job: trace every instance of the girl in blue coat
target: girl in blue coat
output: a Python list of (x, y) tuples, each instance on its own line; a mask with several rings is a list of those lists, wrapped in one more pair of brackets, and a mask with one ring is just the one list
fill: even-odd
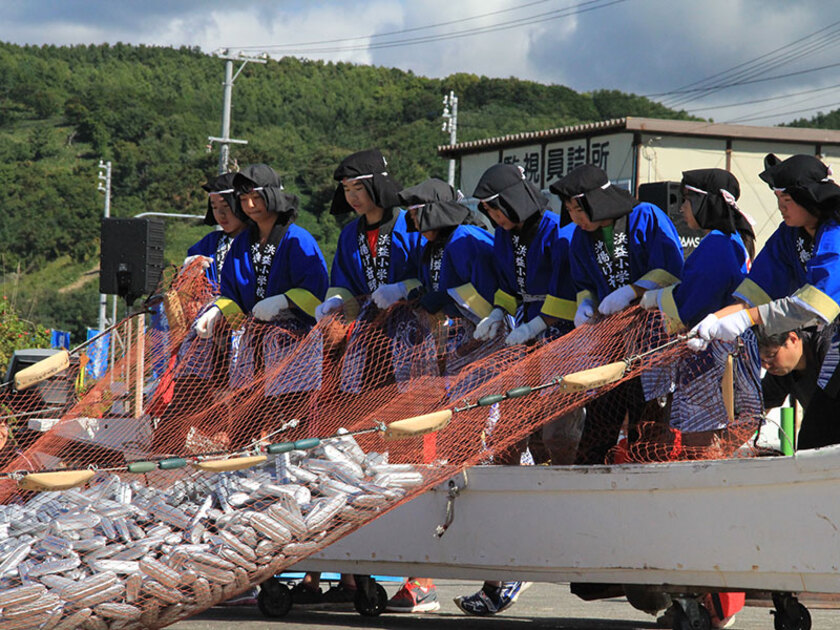
[[(695, 348), (702, 348), (711, 339), (731, 341), (756, 324), (763, 324), (765, 333), (769, 335), (813, 325), (824, 325), (836, 320), (840, 312), (840, 187), (832, 180), (829, 168), (814, 156), (795, 155), (783, 161), (770, 153), (765, 159), (765, 169), (759, 176), (774, 190), (783, 221), (757, 256), (750, 272), (734, 293), (737, 303), (709, 315), (691, 330), (700, 338), (688, 342)], [(840, 435), (832, 408), (840, 383), (834, 373), (837, 362), (836, 358), (824, 364), (826, 373), (820, 375), (820, 385), (811, 404), (814, 409), (803, 421), (799, 436), (799, 448), (812, 448), (838, 442)]]
[(249, 220), (242, 210), (239, 200), (233, 187), (235, 173), (224, 173), (201, 186), (208, 194), (208, 205), (204, 223), (209, 226), (218, 225), (220, 229), (212, 231), (188, 249), (184, 267), (196, 260), (200, 260), (214, 286), (218, 287), (225, 258), (234, 240), (247, 226)]
[(411, 341), (402, 339), (400, 331), (405, 330), (405, 314), (394, 313), (387, 325), (386, 335), (391, 339), (390, 356), (385, 359), (376, 356), (377, 362), (386, 361), (392, 369), (372, 371), (373, 363), (368, 361), (367, 326), (384, 310), (415, 293), (420, 286), (419, 263), (423, 240), (419, 233), (408, 230), (407, 213), (397, 205), (399, 188), (388, 173), (386, 161), (378, 149), (370, 149), (350, 155), (341, 162), (334, 173), (334, 179), (339, 182), (333, 197), (331, 214), (340, 215), (353, 212), (358, 216), (342, 229), (332, 266), (327, 298), (315, 313), (317, 321), (326, 315), (342, 312), (346, 321), (359, 320), (350, 331), (340, 376), (339, 391), (358, 394), (364, 387), (373, 385), (368, 379), (405, 383), (411, 377), (409, 364), (402, 360), (401, 346)]
[[(664, 212), (652, 204), (639, 202), (628, 193), (611, 184), (605, 172), (594, 165), (583, 165), (551, 185), (550, 190), (560, 197), (576, 226), (571, 245), (572, 272), (578, 292), (575, 325), (580, 326), (590, 321), (596, 310), (604, 315), (611, 315), (626, 308), (647, 290), (664, 287), (677, 281), (683, 272), (683, 254), (676, 228)], [(639, 379), (632, 379), (591, 402), (587, 407), (587, 414), (576, 460), (580, 464), (603, 464), (608, 452), (616, 443), (625, 415), (629, 413), (629, 425), (633, 439), (645, 400)]]
[[(642, 299), (641, 307), (661, 310), (669, 333), (682, 332), (698, 323), (706, 315), (722, 308), (730, 302), (732, 292), (741, 284), (749, 269), (754, 253), (754, 234), (750, 220), (737, 206), (740, 189), (737, 179), (728, 171), (714, 168), (684, 171), (681, 186), (682, 199), (681, 210), (688, 227), (707, 232), (696, 248), (686, 259), (681, 282), (661, 289), (646, 292)], [(731, 344), (719, 344), (699, 355), (679, 364), (673, 375), (676, 384), (671, 409), (671, 426), (683, 431), (683, 444), (702, 446), (709, 444), (714, 434), (707, 433), (727, 428), (727, 417), (720, 386), (727, 354), (736, 349)], [(745, 417), (756, 418), (761, 412), (757, 350), (751, 335), (745, 342), (749, 359), (736, 362), (739, 376), (736, 380), (736, 409)]]
[[(405, 211), (397, 207), (399, 188), (387, 172), (387, 163), (379, 150), (373, 149), (353, 154), (344, 159), (334, 173), (334, 179), (339, 182), (332, 201), (331, 214), (340, 215), (353, 212), (358, 216), (342, 229), (330, 274), (331, 283), (324, 303), (318, 310), (317, 318), (342, 310), (349, 321), (356, 318), (370, 295), (380, 308), (387, 308), (420, 286), (418, 277), (421, 237), (415, 232), (409, 232)], [(360, 304), (357, 298), (363, 298)]]
[[(569, 240), (574, 227), (561, 225), (560, 216), (548, 209), (548, 199), (527, 180), (519, 167), (507, 164), (496, 164), (484, 172), (473, 194), (480, 200), (481, 207), (495, 225), (494, 243), (495, 269), (498, 285), (493, 301), (493, 309), (476, 327), (475, 338), (487, 340), (496, 336), (507, 316), (514, 318), (517, 325), (504, 337), (507, 345), (524, 343), (545, 334), (549, 323), (555, 324), (555, 329), (548, 332), (552, 337), (570, 331), (573, 312), (569, 307), (573, 303), (574, 293), (569, 264)], [(553, 302), (549, 318), (540, 316), (547, 304)]]
[[(199, 336), (210, 338), (218, 324), (226, 321), (233, 329), (231, 359), (231, 386), (249, 387), (258, 372), (265, 372), (264, 395), (271, 399), (260, 410), (268, 423), (284, 421), (271, 409), (288, 408), (291, 402), (280, 396), (311, 392), (320, 386), (322, 362), (322, 346), (309, 342), (302, 348), (299, 343), (314, 323), (314, 313), (324, 296), (328, 283), (326, 264), (317, 243), (308, 232), (294, 223), (298, 206), (297, 196), (284, 192), (277, 174), (268, 165), (256, 164), (245, 168), (235, 176), (234, 185), (244, 211), (253, 224), (233, 242), (222, 272), (220, 296), (210, 308), (197, 319), (194, 328)], [(258, 322), (271, 322), (271, 327), (250, 326), (240, 327), (250, 314)], [(305, 412), (304, 403), (300, 401), (301, 411)], [(260, 426), (265, 431), (271, 426)]]

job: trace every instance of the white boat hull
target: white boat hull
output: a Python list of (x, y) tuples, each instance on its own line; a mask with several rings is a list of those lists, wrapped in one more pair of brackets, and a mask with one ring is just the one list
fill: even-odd
[[(840, 593), (840, 446), (782, 457), (614, 466), (522, 467), (476, 467), (467, 472), (468, 484), (455, 501), (455, 518), (443, 537), (434, 537), (435, 528), (445, 521), (447, 490), (445, 484), (397, 508), (298, 565), (300, 569), (353, 573), (469, 579), (517, 579), (548, 582), (568, 581), (691, 586), (721, 589)], [(454, 479), (462, 486), (462, 475)]]

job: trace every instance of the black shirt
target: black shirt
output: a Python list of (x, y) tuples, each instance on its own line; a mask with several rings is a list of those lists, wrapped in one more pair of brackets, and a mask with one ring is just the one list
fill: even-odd
[(783, 376), (778, 376), (767, 373), (762, 380), (763, 406), (767, 409), (781, 406), (788, 395), (792, 396), (803, 408), (807, 408), (817, 388), (817, 384), (824, 358), (828, 351), (837, 327), (833, 324), (825, 326), (822, 330), (808, 329), (803, 330), (800, 335), (806, 360), (806, 366), (804, 370), (794, 370)]

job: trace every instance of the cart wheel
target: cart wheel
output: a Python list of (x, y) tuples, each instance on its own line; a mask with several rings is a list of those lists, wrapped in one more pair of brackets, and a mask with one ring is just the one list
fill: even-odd
[(776, 610), (772, 611), (774, 618), (774, 626), (775, 630), (811, 630), (812, 623), (810, 614), (807, 608), (797, 601), (787, 606), (784, 610), (780, 611)]
[(265, 617), (274, 618), (278, 618), (286, 616), (290, 610), (292, 605), (292, 597), (290, 589), (283, 583), (273, 577), (260, 584), (257, 600), (258, 608)]
[(365, 616), (372, 617), (381, 615), (385, 610), (388, 599), (387, 591), (378, 583), (373, 583), (374, 588), (371, 592), (372, 596), (372, 600), (367, 597), (363, 589), (357, 588), (354, 604), (356, 610), (360, 615)]
[(707, 609), (701, 605), (696, 605), (697, 614), (695, 619), (690, 619), (681, 606), (677, 606), (675, 612), (673, 621), (672, 630), (711, 630), (711, 618)]

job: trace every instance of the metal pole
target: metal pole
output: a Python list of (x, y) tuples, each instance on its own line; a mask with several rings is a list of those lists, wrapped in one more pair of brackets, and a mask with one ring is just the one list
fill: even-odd
[(221, 137), (222, 139), (220, 150), (219, 165), (219, 174), (226, 173), (229, 159), (229, 149), (230, 115), (232, 95), (233, 79), (233, 60), (227, 59), (225, 66), (224, 99), (222, 117)]
[[(111, 182), (112, 165), (110, 161), (106, 162), (100, 160), (99, 166), (100, 171), (97, 178), (101, 180), (98, 185), (98, 190), (104, 193), (105, 197), (104, 206), (104, 218), (110, 218), (110, 204)], [(99, 301), (99, 314), (98, 325), (100, 331), (107, 329), (106, 319), (107, 297), (105, 294), (100, 294)]]
[[(457, 127), (458, 99), (453, 90), (443, 97), (444, 108), (443, 115), (444, 121), (442, 131), (448, 131), (450, 135), (450, 145), (456, 144), (457, 140)], [(454, 187), (455, 183), (455, 158), (449, 159), (448, 178), (448, 183)]]
[[(263, 54), (257, 57), (247, 56), (241, 53), (237, 56), (227, 56), (228, 50), (224, 49), (216, 52), (218, 56), (226, 61), (225, 67), (224, 94), (222, 117), (221, 136), (217, 137), (209, 136), (208, 152), (211, 148), (214, 141), (220, 144), (219, 168), (219, 175), (228, 172), (228, 167), (230, 151), (230, 144), (247, 144), (247, 141), (230, 138), (232, 91), (235, 80), (248, 62), (267, 63), (267, 55)], [(242, 60), (242, 64), (234, 75), (233, 71), (233, 62)]]

